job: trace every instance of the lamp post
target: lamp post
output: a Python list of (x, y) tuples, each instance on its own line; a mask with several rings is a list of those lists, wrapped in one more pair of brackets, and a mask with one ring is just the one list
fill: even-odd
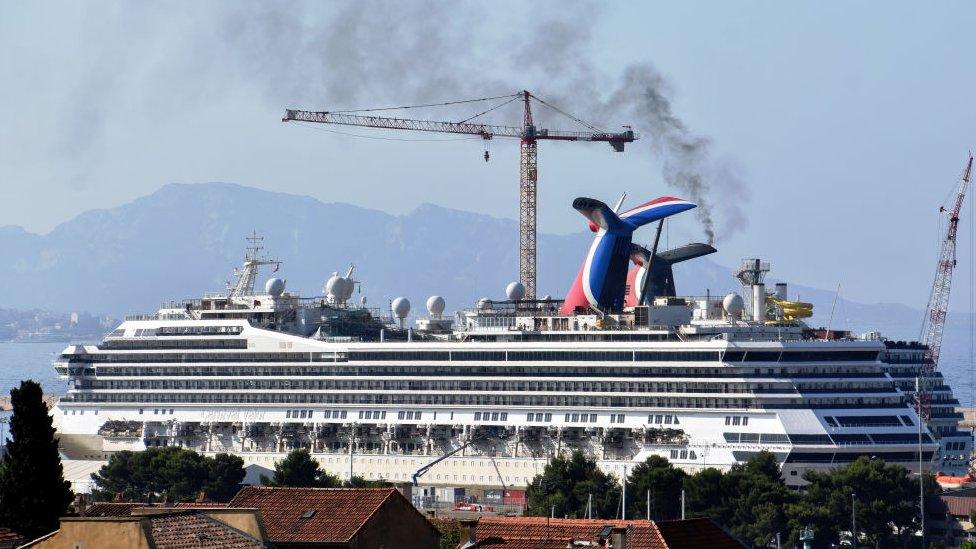
[(852, 500), (852, 515), (851, 513), (852, 527), (851, 535), (852, 541), (852, 547), (857, 547), (856, 521), (856, 493), (852, 492), (851, 496)]

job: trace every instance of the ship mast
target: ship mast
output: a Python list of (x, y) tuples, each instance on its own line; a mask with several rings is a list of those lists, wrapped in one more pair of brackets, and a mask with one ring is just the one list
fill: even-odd
[(245, 238), (251, 244), (246, 248), (245, 259), (242, 268), (234, 271), (237, 277), (237, 281), (233, 286), (229, 285), (230, 297), (242, 297), (254, 294), (254, 286), (257, 276), (259, 267), (265, 265), (274, 265), (274, 271), (277, 271), (280, 265), (280, 260), (261, 257), (260, 253), (263, 249), (262, 243), (265, 238), (257, 235), (256, 231), (252, 231), (252, 235)]

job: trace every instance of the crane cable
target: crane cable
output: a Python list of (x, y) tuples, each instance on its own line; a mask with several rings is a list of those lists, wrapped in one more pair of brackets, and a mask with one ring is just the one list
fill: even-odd
[(418, 108), (425, 108), (441, 106), (446, 106), (480, 102), (506, 98), (516, 98), (520, 97), (520, 93), (515, 94), (510, 94), (481, 98), (445, 102), (404, 106), (360, 109), (338, 110), (328, 111), (331, 113), (349, 113), (370, 112), (396, 110), (402, 110)]
[(536, 100), (541, 104), (565, 116), (589, 129), (599, 133), (607, 133), (607, 131), (603, 128), (598, 127), (583, 120), (565, 111), (554, 105), (549, 103), (535, 95), (530, 96)]
[(470, 117), (459, 122), (456, 124), (463, 124), (499, 108), (519, 99), (518, 94), (506, 101)]

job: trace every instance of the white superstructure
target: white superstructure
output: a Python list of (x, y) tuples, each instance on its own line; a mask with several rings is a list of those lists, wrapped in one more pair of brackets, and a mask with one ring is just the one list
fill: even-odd
[[(402, 329), (375, 311), (350, 305), (351, 271), (323, 297), (301, 298), (288, 292), (282, 279), (267, 282), (265, 294), (253, 291), (258, 265), (278, 263), (259, 259), (253, 248), (230, 292), (162, 306), (155, 315), (128, 318), (99, 344), (68, 346), (55, 366), (71, 383), (55, 410), (62, 450), (68, 458), (102, 460), (114, 451), (176, 445), (205, 453), (234, 452), (248, 462), (270, 467), (290, 449), (308, 447), (323, 467), (345, 478), (409, 480), (420, 467), (464, 445), (464, 449), (437, 464), (420, 480), (427, 485), (524, 487), (552, 455), (579, 449), (596, 458), (601, 466), (615, 473), (657, 454), (690, 471), (705, 467), (725, 469), (765, 449), (777, 454), (788, 482), (799, 483), (803, 470), (845, 464), (865, 454), (915, 469), (945, 466), (945, 453), (927, 426), (921, 426), (890, 364), (894, 345), (876, 338), (852, 339), (829, 332), (827, 341), (796, 319), (761, 320), (756, 303), (771, 307), (764, 292), (746, 312), (739, 297), (668, 297), (615, 314), (558, 314), (559, 300), (522, 300), (486, 301), (446, 319), (442, 298), (428, 300), (431, 317), (418, 320), (419, 329)], [(942, 421), (939, 434), (953, 436), (953, 454), (970, 455), (972, 442)], [(785, 301), (785, 285), (770, 296)], [(405, 318), (402, 301), (394, 312)]]

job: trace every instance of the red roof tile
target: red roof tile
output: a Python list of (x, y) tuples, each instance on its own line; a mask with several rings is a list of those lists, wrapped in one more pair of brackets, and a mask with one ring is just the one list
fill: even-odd
[(156, 549), (183, 549), (193, 547), (206, 547), (212, 549), (263, 549), (266, 545), (261, 541), (208, 516), (198, 511), (181, 511), (177, 512), (149, 516), (151, 527), (151, 542)]
[[(391, 497), (402, 497), (394, 488), (360, 489), (300, 488), (249, 486), (243, 488), (228, 505), (232, 507), (255, 508), (260, 510), (263, 517), (269, 541), (274, 543), (283, 542), (345, 542), (353, 538), (374, 513)], [(303, 514), (314, 511), (310, 517), (303, 518)]]
[(660, 521), (655, 523), (659, 532), (669, 549), (695, 549), (705, 547), (712, 549), (744, 549), (745, 545), (739, 541), (708, 518), (666, 521)]
[(589, 541), (597, 541), (601, 530), (607, 526), (618, 528), (627, 528), (628, 549), (665, 549), (666, 547), (653, 522), (644, 520), (557, 519), (551, 519), (544, 517), (498, 517), (486, 516), (479, 519), (476, 529), (476, 538), (487, 541), (492, 538), (504, 539), (504, 547), (525, 547), (521, 540), (558, 540), (564, 548), (570, 540)]
[(941, 505), (933, 505), (933, 511), (937, 509), (941, 512), (946, 512), (951, 515), (956, 516), (968, 516), (971, 510), (976, 509), (976, 497), (970, 496), (961, 496), (950, 494), (942, 494), (937, 497)]
[(550, 519), (543, 517), (498, 517), (486, 516), (479, 519), (476, 529), (477, 547), (499, 546), (508, 549), (530, 549), (534, 548), (565, 547), (573, 540), (582, 541), (598, 541), (599, 532), (606, 526), (627, 529), (627, 549), (696, 549), (704, 547), (719, 549), (741, 549), (745, 546), (709, 519), (694, 519), (682, 521), (610, 520), (566, 519)]
[(4, 527), (0, 527), (0, 543), (17, 542), (27, 542), (26, 538), (14, 531), (8, 528)]

